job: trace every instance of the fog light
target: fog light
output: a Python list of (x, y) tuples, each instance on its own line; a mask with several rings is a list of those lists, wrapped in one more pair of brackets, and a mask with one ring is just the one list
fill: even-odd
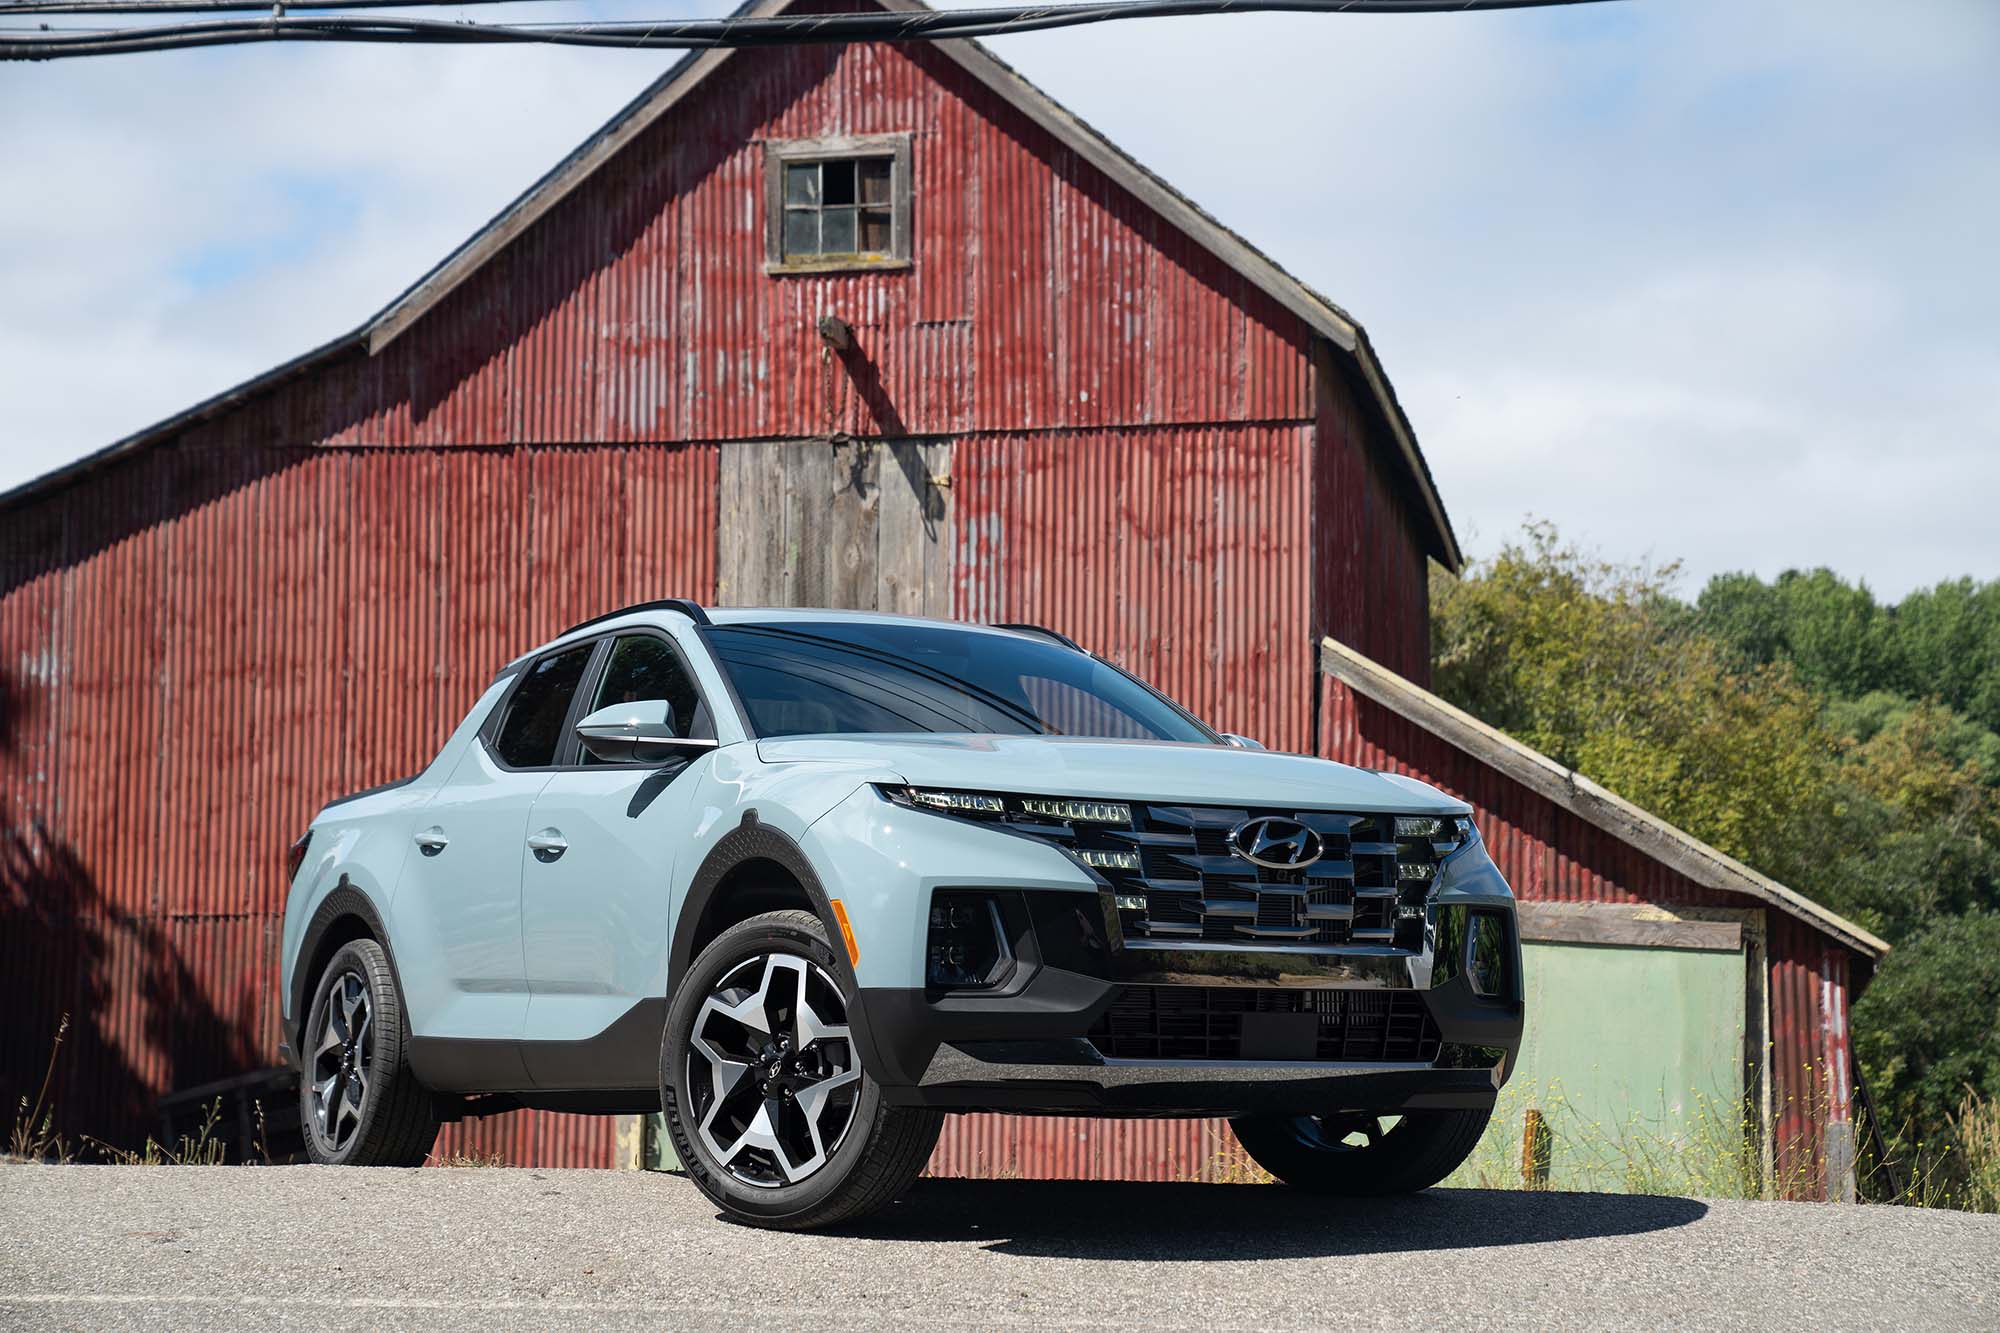
[(1014, 957), (997, 900), (986, 894), (940, 893), (934, 897), (930, 910), (926, 958), (926, 981), (931, 988), (948, 990), (983, 989), (1002, 984), (1013, 971)]

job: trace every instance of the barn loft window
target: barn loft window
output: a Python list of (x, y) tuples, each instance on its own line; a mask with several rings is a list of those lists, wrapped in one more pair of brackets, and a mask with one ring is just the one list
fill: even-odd
[(902, 268), (910, 263), (910, 137), (905, 134), (771, 142), (766, 144), (767, 271), (777, 273)]

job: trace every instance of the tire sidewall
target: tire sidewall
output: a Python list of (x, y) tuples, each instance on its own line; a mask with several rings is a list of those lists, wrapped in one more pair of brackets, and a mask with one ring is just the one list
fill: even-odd
[[(744, 1184), (711, 1159), (682, 1108), (693, 1108), (687, 1086), (687, 1050), (693, 1022), (715, 984), (749, 958), (780, 951), (803, 957), (821, 968), (839, 990), (851, 1022), (855, 998), (820, 923), (799, 913), (772, 913), (729, 928), (699, 954), (670, 1003), (663, 1036), (660, 1075), (663, 1113), (674, 1147), (690, 1179), (723, 1210), (770, 1223), (814, 1213), (839, 1192), (858, 1166), (878, 1128), (884, 1108), (880, 1088), (863, 1069), (852, 1120), (839, 1146), (812, 1177), (796, 1185), (762, 1188)], [(857, 1063), (860, 1052), (849, 1043)]]
[[(402, 1057), (401, 1008), (385, 952), (373, 940), (359, 939), (342, 946), (329, 961), (317, 981), (301, 1045), (300, 1104), (301, 1123), (308, 1155), (314, 1162), (327, 1165), (350, 1165), (358, 1150), (371, 1139), (371, 1133), (382, 1112), (389, 1084), (400, 1068)], [(373, 1034), (369, 1086), (356, 1130), (343, 1148), (335, 1150), (322, 1139), (317, 1123), (312, 1093), (314, 1071), (311, 1050), (320, 1031), (334, 982), (349, 972), (358, 974), (369, 992), (370, 1024)]]

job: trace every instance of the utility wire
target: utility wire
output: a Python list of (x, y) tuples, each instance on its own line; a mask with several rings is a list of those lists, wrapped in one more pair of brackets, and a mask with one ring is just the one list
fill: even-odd
[[(1101, 0), (1089, 3), (1000, 8), (851, 13), (749, 18), (522, 25), (445, 22), (416, 18), (286, 14), (282, 2), (259, 19), (220, 19), (101, 31), (55, 28), (30, 37), (0, 38), (0, 60), (43, 60), (277, 41), (324, 41), (453, 44), (529, 43), (633, 49), (692, 49), (937, 40), (1005, 35), (1135, 18), (1274, 12), (1390, 14), (1503, 10), (1603, 2), (1607, 0)], [(194, 0), (121, 0), (127, 8), (108, 12), (188, 12)], [(252, 8), (252, 0), (221, 0), (203, 11)], [(78, 0), (58, 11), (55, 0), (30, 0), (50, 6), (37, 12), (79, 12), (73, 6), (97, 1)], [(361, 0), (342, 8), (381, 6), (385, 0)]]

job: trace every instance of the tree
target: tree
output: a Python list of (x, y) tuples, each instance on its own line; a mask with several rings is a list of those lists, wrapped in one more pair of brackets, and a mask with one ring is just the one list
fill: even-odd
[(1434, 683), (1444, 697), (1639, 805), (1775, 877), (1814, 891), (1825, 864), (1825, 831), (1835, 819), (1839, 742), (1821, 723), (1819, 703), (1781, 664), (1740, 668), (1670, 600), (1675, 569), (1605, 564), (1562, 542), (1550, 524), (1530, 524), (1523, 543), (1512, 543), (1459, 579), (1439, 574), (1432, 587)]
[(1887, 956), (1854, 1013), (1855, 1047), (1886, 1125), (1917, 1138), (1936, 1137), (1968, 1088), (1985, 1098), (2000, 1097), (2000, 915), (1982, 912), (1936, 920)]

